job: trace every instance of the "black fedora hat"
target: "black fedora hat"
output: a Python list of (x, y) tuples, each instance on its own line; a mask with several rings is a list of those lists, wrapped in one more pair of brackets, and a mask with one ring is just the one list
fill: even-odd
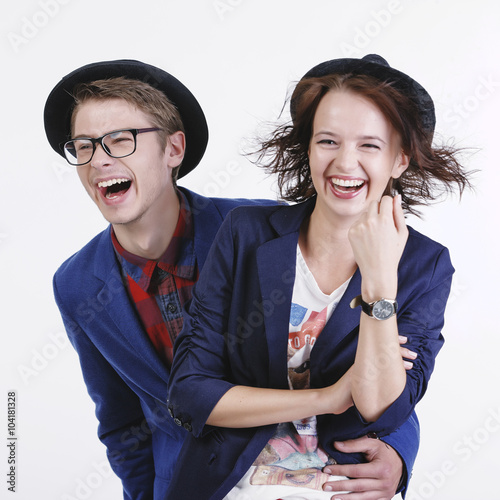
[[(382, 57), (376, 54), (369, 54), (360, 59), (346, 58), (336, 59), (324, 62), (314, 67), (305, 74), (301, 79), (326, 76), (332, 74), (342, 74), (367, 75), (375, 78), (378, 80), (391, 83), (394, 88), (411, 98), (416, 104), (420, 114), (424, 130), (433, 135), (436, 120), (434, 106), (432, 99), (428, 93), (420, 84), (410, 77), (402, 72), (390, 67), (387, 61)], [(291, 105), (291, 113), (293, 119), (295, 115), (296, 103), (292, 96)]]
[(164, 93), (177, 108), (184, 124), (186, 139), (186, 152), (177, 178), (182, 177), (195, 168), (203, 156), (208, 142), (208, 128), (204, 114), (198, 102), (191, 92), (178, 80), (170, 74), (154, 66), (135, 60), (115, 60), (92, 63), (79, 68), (64, 77), (52, 90), (46, 102), (44, 112), (44, 120), (46, 135), (51, 146), (59, 154), (65, 158), (61, 145), (70, 138), (70, 126), (71, 114), (74, 104), (72, 93), (76, 84), (117, 77), (124, 77), (148, 83)]

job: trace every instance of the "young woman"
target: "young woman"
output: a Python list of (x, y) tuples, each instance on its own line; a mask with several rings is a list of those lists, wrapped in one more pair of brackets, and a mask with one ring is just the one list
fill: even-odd
[[(431, 146), (435, 120), (432, 100), (425, 90), (408, 76), (392, 68), (381, 57), (373, 55), (364, 58), (332, 60), (315, 67), (298, 83), (291, 98), (292, 123), (279, 127), (260, 149), (260, 160), (277, 175), (284, 200), (298, 202), (290, 206), (238, 208), (229, 215), (219, 233), (186, 312), (183, 331), (178, 338), (170, 382), (169, 409), (176, 421), (192, 432), (184, 446), (168, 498), (224, 498), (233, 499), (330, 498), (321, 485), (333, 479), (321, 471), (327, 464), (359, 461), (360, 457), (338, 453), (332, 443), (370, 433), (382, 436), (394, 431), (407, 419), (425, 391), (442, 341), (441, 329), (453, 272), (447, 249), (406, 226), (404, 214), (435, 198), (441, 188), (463, 190), (469, 182), (453, 150)], [(197, 474), (196, 486), (184, 479), (187, 468)], [(400, 335), (408, 338), (407, 350), (400, 350)]]

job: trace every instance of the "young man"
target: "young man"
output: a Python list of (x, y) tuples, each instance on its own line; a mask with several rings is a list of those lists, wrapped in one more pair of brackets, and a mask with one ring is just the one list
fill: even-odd
[[(54, 276), (54, 293), (69, 337), (79, 356), (86, 385), (96, 407), (100, 439), (106, 445), (110, 465), (123, 482), (124, 498), (130, 500), (163, 499), (177, 455), (189, 426), (171, 418), (166, 405), (173, 343), (182, 326), (182, 306), (188, 300), (216, 233), (228, 211), (241, 204), (260, 203), (255, 201), (206, 198), (176, 185), (176, 181), (196, 167), (203, 155), (208, 141), (208, 130), (203, 112), (194, 96), (181, 82), (161, 69), (137, 61), (121, 60), (90, 64), (73, 71), (59, 82), (48, 97), (44, 117), (46, 134), (53, 149), (75, 167), (84, 187), (110, 225), (61, 266)], [(352, 476), (348, 490), (362, 492), (364, 498), (392, 498), (402, 476), (401, 487), (406, 487), (418, 446), (418, 423), (415, 416), (397, 432), (385, 439), (393, 448), (376, 439), (365, 438), (341, 444), (346, 451), (358, 451), (366, 455), (368, 464), (330, 466), (331, 474)], [(346, 490), (345, 484), (341, 481), (329, 483), (333, 491)]]

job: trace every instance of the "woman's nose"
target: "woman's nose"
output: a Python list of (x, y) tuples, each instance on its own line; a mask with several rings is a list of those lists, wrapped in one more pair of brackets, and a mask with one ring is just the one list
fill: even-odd
[(357, 155), (355, 149), (350, 147), (346, 145), (342, 145), (338, 150), (334, 163), (339, 170), (343, 172), (350, 172), (354, 170), (358, 167), (358, 160)]

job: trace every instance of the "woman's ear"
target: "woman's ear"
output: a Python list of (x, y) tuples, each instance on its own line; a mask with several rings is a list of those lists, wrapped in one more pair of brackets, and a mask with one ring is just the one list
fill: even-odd
[(405, 153), (401, 151), (396, 159), (391, 175), (392, 178), (395, 179), (399, 178), (405, 171), (408, 168), (410, 160), (410, 156)]

